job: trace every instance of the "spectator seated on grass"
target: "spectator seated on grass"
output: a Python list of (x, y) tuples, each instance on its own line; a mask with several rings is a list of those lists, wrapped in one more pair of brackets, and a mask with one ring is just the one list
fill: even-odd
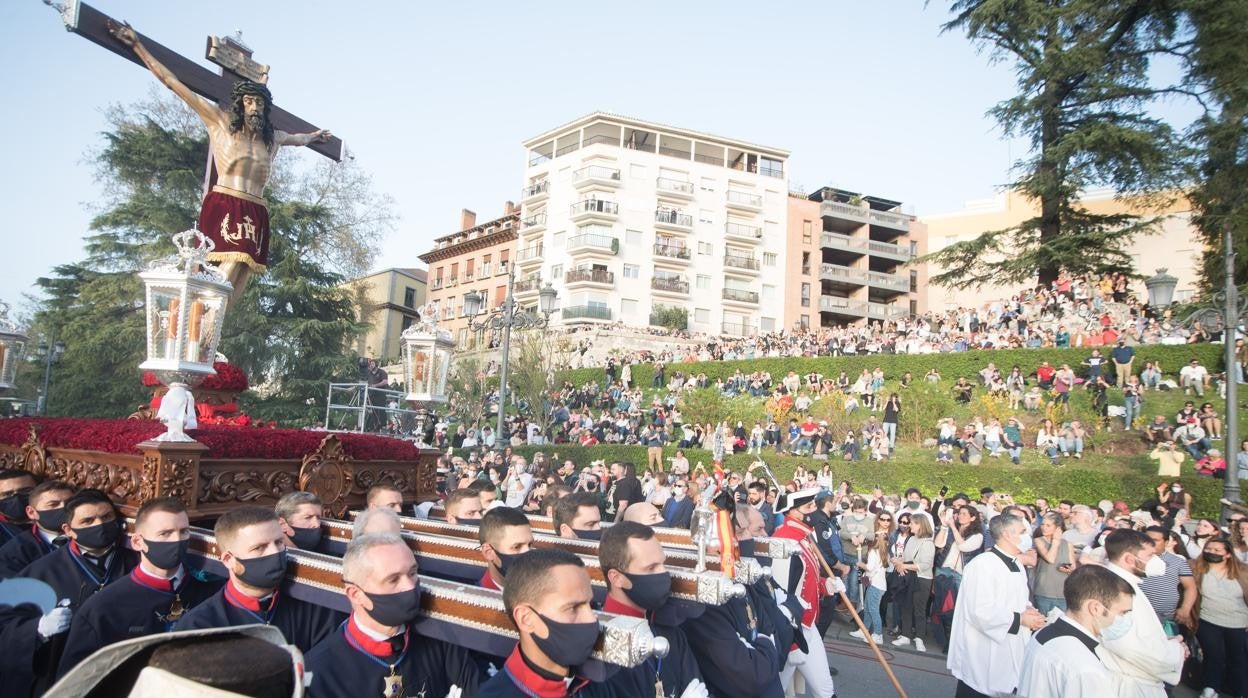
[(1174, 440), (1170, 425), (1163, 415), (1155, 415), (1142, 431), (1146, 441), (1151, 444), (1158, 444), (1166, 442), (1170, 442)]
[(1024, 409), (1030, 412), (1034, 412), (1039, 410), (1043, 404), (1043, 393), (1040, 386), (1036, 385), (1031, 387), (1024, 396), (1023, 401)]
[(1207, 452), (1205, 456), (1196, 462), (1197, 471), (1201, 474), (1220, 478), (1224, 477), (1227, 465), (1226, 460), (1223, 458), (1220, 450), (1211, 448)]

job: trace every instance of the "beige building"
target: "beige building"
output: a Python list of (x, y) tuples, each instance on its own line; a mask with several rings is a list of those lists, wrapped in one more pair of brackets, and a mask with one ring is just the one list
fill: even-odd
[[(441, 309), (439, 324), (449, 329), (461, 349), (471, 347), (473, 338), (468, 329), (468, 318), (463, 314), (465, 296), (470, 292), (484, 291), (487, 310), (501, 305), (506, 296), (507, 278), (511, 263), (515, 256), (519, 210), (512, 202), (506, 202), (502, 217), (478, 224), (475, 213), (466, 209), (461, 212), (460, 231), (437, 238), (434, 248), (420, 257), (429, 267), (429, 304)], [(528, 288), (518, 279), (515, 293), (519, 294)]]
[(355, 350), (359, 355), (379, 359), (384, 363), (398, 360), (401, 352), (400, 333), (419, 317), (416, 309), (425, 302), (426, 290), (426, 273), (424, 269), (406, 268), (389, 268), (344, 283), (343, 286), (351, 291), (360, 310), (360, 321), (372, 325), (369, 331), (356, 339)]
[(926, 265), (908, 265), (911, 259), (926, 253), (926, 226), (900, 211), (901, 202), (832, 188), (823, 188), (808, 196), (789, 195), (787, 213), (785, 326), (789, 328), (842, 326), (906, 316), (927, 311), (923, 290), (927, 282)]
[[(1135, 206), (1131, 202), (1116, 199), (1109, 190), (1089, 192), (1081, 202), (1091, 212), (1097, 214), (1130, 213), (1146, 217), (1162, 216), (1157, 234), (1137, 236), (1128, 248), (1135, 260), (1135, 272), (1146, 277), (1154, 274), (1158, 268), (1164, 268), (1179, 280), (1174, 297), (1176, 301), (1186, 301), (1194, 295), (1198, 287), (1198, 270), (1203, 247), (1198, 233), (1191, 223), (1192, 208), (1187, 199), (1181, 197), (1163, 209)], [(972, 239), (984, 232), (1009, 228), (1039, 214), (1037, 205), (1016, 192), (1009, 192), (990, 199), (968, 202), (961, 211), (920, 217), (928, 230), (928, 244), (933, 252), (958, 242)], [(978, 306), (990, 301), (1003, 300), (1026, 288), (1030, 284), (1018, 284), (1013, 286), (988, 285), (978, 289), (957, 290), (934, 285), (927, 286), (927, 305), (933, 310), (939, 311), (952, 308)], [(1133, 281), (1132, 289), (1139, 298), (1148, 298), (1143, 281)], [(940, 268), (932, 265), (931, 276), (940, 273)]]

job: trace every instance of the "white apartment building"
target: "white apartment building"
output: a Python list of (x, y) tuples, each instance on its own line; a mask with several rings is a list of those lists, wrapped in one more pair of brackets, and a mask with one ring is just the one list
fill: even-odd
[(788, 151), (654, 123), (597, 112), (524, 141), (528, 156), (516, 258), (518, 303), (535, 306), (540, 285), (549, 280), (559, 292), (554, 324), (599, 323), (646, 327), (685, 311), (687, 329), (694, 332), (743, 336), (780, 329), (784, 321)]

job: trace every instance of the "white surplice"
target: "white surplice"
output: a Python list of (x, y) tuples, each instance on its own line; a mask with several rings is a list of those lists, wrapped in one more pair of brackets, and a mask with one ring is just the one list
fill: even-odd
[(1120, 698), (1167, 698), (1163, 683), (1178, 684), (1184, 660), (1182, 648), (1179, 643), (1167, 638), (1155, 611), (1139, 586), (1139, 577), (1112, 563), (1106, 567), (1130, 583), (1134, 590), (1131, 628), (1125, 636), (1115, 640), (1103, 642), (1098, 652), (1113, 676), (1115, 687), (1114, 694)]
[(1017, 693), (1020, 698), (1103, 698), (1112, 695), (1113, 685), (1111, 674), (1096, 652), (1098, 642), (1087, 629), (1064, 614), (1058, 620), (1036, 633), (1026, 647)]
[(978, 692), (991, 696), (1009, 696), (1016, 688), (1026, 645), (1032, 632), (1021, 624), (1021, 615), (1028, 606), (1030, 594), (1026, 574), (1022, 565), (1017, 559), (994, 547), (991, 551), (977, 556), (964, 567), (963, 578), (957, 597), (951, 630), (947, 667), (954, 676)]

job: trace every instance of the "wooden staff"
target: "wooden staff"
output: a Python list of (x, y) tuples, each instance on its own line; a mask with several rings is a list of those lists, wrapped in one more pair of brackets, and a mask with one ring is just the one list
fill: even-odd
[[(839, 593), (842, 600), (878, 660), (881, 664), (900, 698), (909, 698), (884, 656), (860, 618), (849, 598), (845, 590)], [(819, 560), (829, 578), (835, 576), (832, 569), (819, 549), (817, 543), (811, 544), (811, 540), (803, 540)]]

